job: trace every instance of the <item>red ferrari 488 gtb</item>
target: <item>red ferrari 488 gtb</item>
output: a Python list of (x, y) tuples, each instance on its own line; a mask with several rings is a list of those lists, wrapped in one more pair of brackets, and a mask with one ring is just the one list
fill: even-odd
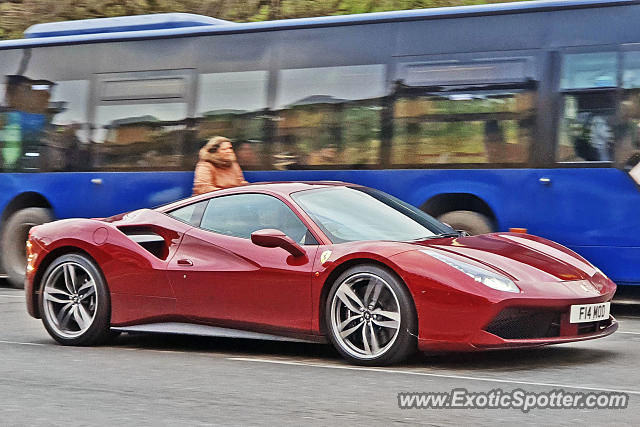
[(462, 351), (536, 346), (597, 338), (612, 334), (618, 325), (608, 311), (616, 286), (599, 269), (563, 246), (536, 236), (502, 232), (468, 237), (402, 201), (374, 189), (340, 182), (256, 184), (200, 195), (154, 209), (144, 209), (105, 219), (67, 219), (32, 228), (27, 245), (28, 259), (26, 285), (28, 312), (41, 320), (52, 338), (65, 345), (92, 345), (104, 342), (120, 331), (180, 333), (331, 342), (346, 359), (358, 364), (379, 365), (399, 362), (415, 351)]

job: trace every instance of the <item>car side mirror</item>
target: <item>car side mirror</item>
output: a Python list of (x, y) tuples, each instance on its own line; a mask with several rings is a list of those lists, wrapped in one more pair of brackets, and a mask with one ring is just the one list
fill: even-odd
[(302, 247), (280, 230), (272, 229), (264, 229), (255, 231), (251, 235), (251, 241), (258, 246), (270, 248), (280, 247), (288, 252), (295, 257), (300, 257), (306, 255), (306, 254)]

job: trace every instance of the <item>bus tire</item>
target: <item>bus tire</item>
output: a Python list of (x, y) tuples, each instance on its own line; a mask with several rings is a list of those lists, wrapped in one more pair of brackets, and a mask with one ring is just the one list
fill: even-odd
[(25, 246), (29, 231), (33, 226), (42, 224), (53, 220), (50, 210), (45, 208), (29, 207), (18, 211), (12, 214), (4, 225), (0, 243), (0, 248), (2, 252), (2, 263), (10, 285), (19, 289), (23, 289), (26, 269), (26, 250)]
[(458, 210), (456, 211), (452, 211), (441, 215), (436, 219), (449, 225), (456, 230), (463, 230), (473, 235), (483, 234), (493, 232), (494, 230), (491, 220), (486, 216), (480, 213), (474, 211)]

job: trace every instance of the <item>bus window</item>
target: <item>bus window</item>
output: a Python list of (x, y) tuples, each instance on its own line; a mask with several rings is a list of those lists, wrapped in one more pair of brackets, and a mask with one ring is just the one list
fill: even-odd
[(474, 163), (522, 163), (527, 161), (530, 140), (534, 121), (535, 94), (532, 90), (520, 89), (471, 90), (467, 91), (457, 90), (437, 92), (413, 88), (406, 91), (400, 90), (394, 106), (394, 126), (391, 157), (391, 165), (411, 167), (428, 164)]
[(182, 165), (182, 150), (184, 142), (186, 127), (187, 103), (150, 103), (148, 104), (129, 104), (101, 105), (96, 108), (95, 128), (93, 132), (93, 141), (96, 145), (95, 162), (97, 168), (113, 170), (158, 169), (180, 169)]
[(89, 80), (71, 80), (69, 81), (58, 81), (53, 88), (49, 109), (52, 114), (51, 131), (46, 139), (46, 148), (41, 160), (41, 170), (53, 171), (87, 170), (90, 166), (89, 127), (86, 107), (89, 90)]
[(623, 85), (624, 93), (620, 108), (620, 114), (621, 118), (619, 128), (616, 133), (617, 139), (615, 155), (616, 164), (626, 170), (632, 172), (631, 175), (640, 185), (640, 66), (640, 52), (626, 52), (623, 57)]
[(347, 165), (358, 167), (371, 167), (378, 164), (380, 152), (381, 99), (385, 91), (385, 67), (381, 65), (360, 65), (354, 66), (311, 68), (282, 70), (279, 75), (276, 106), (278, 110), (277, 128), (273, 159), (273, 167), (277, 169), (343, 167)]
[(35, 80), (23, 75), (6, 75), (5, 101), (0, 120), (0, 125), (2, 129), (2, 150), (1, 154), (3, 170), (36, 170), (40, 167), (41, 143), (49, 129), (49, 123), (50, 115), (49, 104), (53, 82), (46, 80)]
[(569, 54), (563, 58), (561, 83), (563, 102), (563, 115), (560, 124), (559, 139), (555, 158), (560, 162), (589, 161), (612, 161), (614, 149), (614, 125), (616, 109), (617, 65), (617, 55), (614, 51), (604, 53), (591, 53)]
[(88, 80), (61, 81), (34, 80), (22, 75), (8, 75), (9, 89), (5, 95), (6, 100), (0, 120), (5, 141), (2, 156), (5, 170), (27, 170), (64, 171), (84, 169), (89, 166), (88, 151), (88, 129), (86, 109), (89, 86)]
[(613, 52), (600, 52), (598, 53), (588, 53), (568, 54), (564, 56), (562, 65), (561, 86), (563, 90), (600, 88), (617, 86), (617, 53)]
[(265, 150), (264, 124), (266, 116), (268, 75), (268, 71), (247, 71), (232, 73), (215, 73), (201, 74), (199, 78), (197, 109), (197, 135), (193, 146), (187, 154), (193, 161), (195, 165), (199, 148), (208, 139), (214, 136), (225, 136), (233, 141), (238, 162), (244, 170), (260, 169), (263, 165), (262, 154)]
[(169, 70), (128, 73), (106, 73), (97, 76), (97, 89), (99, 100), (95, 110), (95, 117), (92, 132), (92, 141), (95, 147), (94, 160), (95, 166), (100, 169), (116, 170), (161, 169), (176, 170), (186, 168), (192, 169), (192, 164), (186, 165), (183, 154), (189, 141), (187, 123), (188, 106), (186, 98), (190, 90), (192, 78), (189, 70)]

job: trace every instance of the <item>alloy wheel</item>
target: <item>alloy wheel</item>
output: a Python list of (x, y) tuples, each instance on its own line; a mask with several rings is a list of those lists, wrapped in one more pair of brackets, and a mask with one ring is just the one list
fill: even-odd
[(56, 333), (65, 338), (73, 338), (81, 336), (91, 327), (95, 319), (98, 307), (97, 290), (95, 280), (89, 271), (79, 264), (74, 262), (64, 262), (56, 267), (48, 277), (42, 291), (44, 314)]
[(338, 287), (333, 297), (331, 309), (332, 330), (339, 346), (354, 358), (368, 360), (380, 357), (392, 347), (399, 333), (401, 321), (400, 307), (397, 296), (389, 284), (383, 278), (371, 273), (358, 273), (346, 278)]

